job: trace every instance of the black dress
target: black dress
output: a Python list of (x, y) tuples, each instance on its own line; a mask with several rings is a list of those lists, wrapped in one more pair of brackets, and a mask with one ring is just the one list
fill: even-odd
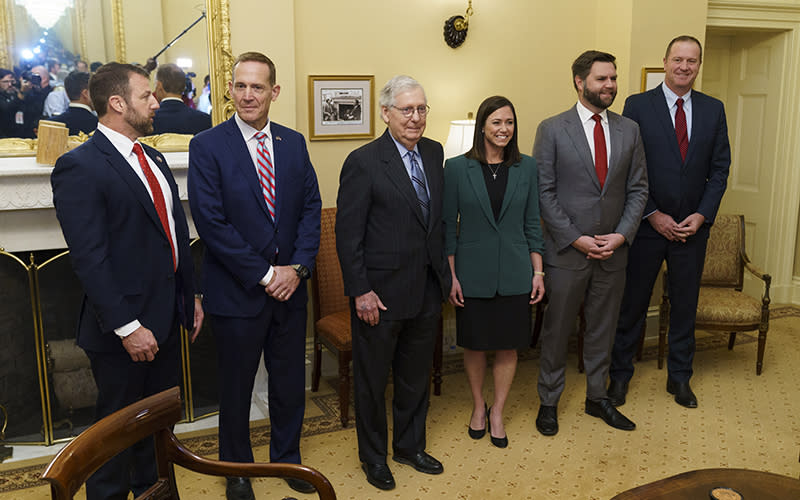
[[(530, 342), (531, 323), (530, 294), (504, 296), (496, 295), (492, 298), (476, 298), (464, 297), (464, 307), (456, 307), (457, 345), (472, 350), (497, 350), (522, 349), (528, 346)], [(501, 164), (482, 164), (482, 171), (495, 219), (496, 221), (501, 210), (508, 179), (508, 167)]]

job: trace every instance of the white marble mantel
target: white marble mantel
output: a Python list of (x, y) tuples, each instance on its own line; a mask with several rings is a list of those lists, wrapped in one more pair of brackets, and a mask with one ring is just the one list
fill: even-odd
[[(22, 157), (18, 158), (0, 158), (0, 248), (10, 252), (67, 248), (53, 208), (50, 178), (52, 167), (36, 163), (36, 157)], [(189, 221), (190, 232), (195, 236), (194, 228), (188, 209), (186, 180), (188, 169), (188, 152), (163, 153), (178, 184), (180, 198), (183, 202)]]

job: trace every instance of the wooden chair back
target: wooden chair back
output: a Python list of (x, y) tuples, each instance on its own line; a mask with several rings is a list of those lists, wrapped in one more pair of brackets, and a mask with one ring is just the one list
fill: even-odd
[(325, 476), (313, 469), (302, 465), (282, 463), (238, 463), (217, 461), (200, 457), (184, 447), (172, 432), (172, 428), (181, 416), (180, 390), (177, 386), (155, 395), (151, 396), (118, 411), (102, 419), (87, 429), (65, 446), (48, 465), (41, 478), (50, 483), (53, 500), (71, 500), (82, 485), (100, 466), (123, 450), (149, 436), (154, 437), (158, 475), (158, 481), (137, 499), (179, 499), (174, 470), (175, 464), (200, 474), (235, 477), (289, 477), (303, 479), (315, 486), (321, 500), (335, 500), (336, 496), (331, 484)]
[(349, 310), (349, 298), (345, 296), (341, 269), (336, 248), (335, 227), (336, 207), (321, 209), (321, 230), (319, 251), (316, 258), (316, 265), (312, 277), (312, 290), (314, 302), (314, 320), (317, 321), (321, 318), (337, 312)]

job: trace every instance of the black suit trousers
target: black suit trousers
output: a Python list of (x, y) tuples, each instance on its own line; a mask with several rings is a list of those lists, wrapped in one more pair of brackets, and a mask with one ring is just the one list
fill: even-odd
[(377, 325), (369, 326), (357, 317), (353, 300), (351, 298), (351, 320), (353, 355), (354, 397), (359, 457), (362, 462), (386, 464), (388, 434), (385, 401), (385, 395), (390, 368), (393, 374), (393, 452), (409, 456), (426, 448), (425, 426), (429, 403), (430, 379), (435, 343), (441, 315), (441, 293), (437, 278), (429, 269), (422, 309), (414, 318), (394, 320), (381, 319)]
[(634, 373), (633, 359), (649, 304), (654, 285), (663, 261), (667, 262), (670, 309), (668, 340), (669, 347), (668, 362), (668, 376), (676, 382), (687, 382), (693, 374), (692, 366), (695, 350), (695, 322), (698, 298), (710, 226), (704, 223), (695, 235), (689, 237), (685, 243), (669, 241), (654, 230), (648, 222), (644, 221), (630, 249), (626, 273), (627, 279), (614, 344), (610, 374), (611, 379), (623, 382), (630, 380)]
[[(155, 394), (179, 384), (180, 340), (177, 323), (166, 341), (159, 345), (159, 350), (152, 362), (134, 362), (128, 353), (107, 353), (86, 351), (98, 389), (98, 396), (95, 415), (97, 420), (146, 397)], [(102, 466), (86, 481), (86, 500), (126, 500), (131, 490), (136, 498), (157, 481), (157, 474), (153, 438), (146, 438), (116, 456)]]
[[(238, 462), (254, 462), (249, 431), (250, 404), (255, 377), (262, 355), (268, 375), (268, 399), (271, 429), (270, 440), (270, 462), (301, 463), (299, 444), (304, 413), (305, 397), (305, 351), (306, 307), (292, 308), (287, 304), (269, 299), (259, 314), (252, 318), (231, 317), (210, 315), (217, 346), (220, 379), (219, 460)], [(306, 286), (304, 281), (299, 286)]]

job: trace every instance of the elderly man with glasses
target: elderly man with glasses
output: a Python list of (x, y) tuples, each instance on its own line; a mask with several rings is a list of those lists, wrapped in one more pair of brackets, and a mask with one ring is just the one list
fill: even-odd
[(444, 252), (441, 213), (443, 177), (443, 150), (441, 144), (423, 137), (429, 110), (424, 90), (418, 82), (407, 76), (396, 76), (385, 85), (380, 94), (381, 115), (388, 127), (381, 137), (353, 151), (345, 160), (341, 173), (337, 203), (336, 238), (346, 295), (350, 296), (355, 409), (359, 456), (369, 483), (383, 490), (395, 488), (395, 482), (387, 463), (387, 423), (384, 399), (390, 368), (394, 376), (392, 459), (427, 474), (441, 474), (443, 464), (426, 453), (425, 427), (428, 405), (431, 368), (443, 297), (448, 297), (451, 284), (450, 273)]

